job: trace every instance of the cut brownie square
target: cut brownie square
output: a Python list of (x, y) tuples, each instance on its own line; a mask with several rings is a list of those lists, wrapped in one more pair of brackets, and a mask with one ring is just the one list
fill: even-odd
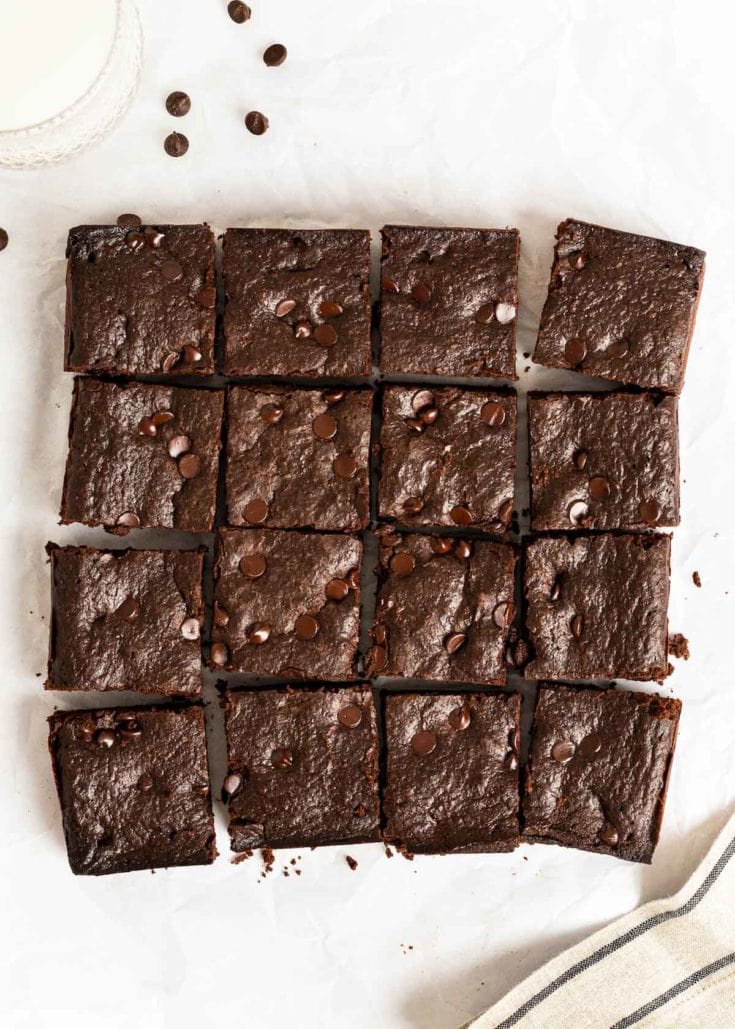
[(534, 360), (544, 366), (572, 368), (581, 373), (679, 394), (683, 384), (688, 353), (704, 274), (705, 252), (691, 247), (569, 219), (559, 225), (548, 296), (542, 314)]
[(242, 387), (230, 389), (227, 406), (227, 465), (226, 470), (227, 522), (231, 525), (263, 524), (278, 528), (308, 527), (325, 530), (358, 530), (366, 527), (369, 518), (368, 471), (370, 444), (372, 393), (340, 390), (318, 391), (263, 386), (250, 388)]
[(106, 529), (121, 534), (134, 527), (158, 527), (205, 533), (213, 529), (224, 395), (222, 390), (199, 390), (139, 383), (122, 386), (84, 378), (75, 380), (69, 435), (69, 447), (61, 510), (61, 523), (80, 522), (89, 525), (103, 525)]
[(580, 527), (599, 530), (639, 529), (654, 525), (671, 526), (679, 524), (678, 398), (659, 394), (610, 392), (589, 394), (569, 393), (529, 393), (528, 404), (531, 493), (531, 525), (533, 530), (567, 530)]
[(210, 664), (216, 669), (224, 668), (250, 675), (333, 680), (354, 679), (359, 637), (359, 604), (362, 543), (353, 536), (259, 529), (220, 529), (215, 566), (215, 597)]
[(658, 839), (681, 707), (680, 700), (611, 688), (601, 689), (541, 685), (537, 696), (528, 762), (526, 767), (522, 809), (523, 837), (535, 842), (553, 843), (613, 855), (629, 860), (650, 863)]
[(49, 718), (49, 744), (61, 807), (69, 862), (73, 873), (96, 875), (178, 865), (210, 864), (217, 856), (209, 783), (203, 709), (199, 704), (187, 707), (144, 707), (58, 712)]
[(142, 373), (169, 374), (211, 374), (214, 370), (215, 307), (217, 298), (214, 267), (215, 239), (207, 225), (166, 225), (157, 227), (79, 226), (70, 230), (67, 247), (68, 260), (65, 365), (66, 370), (138, 375)]
[(507, 530), (513, 511), (515, 455), (516, 396), (512, 394), (449, 387), (430, 389), (413, 386), (391, 386), (384, 390), (380, 446), (379, 517), (413, 525), (448, 525), (473, 526), (501, 534)]
[(385, 531), (381, 532), (380, 577), (372, 647), (368, 657), (368, 674), (450, 682), (472, 682), (503, 686), (506, 680), (505, 648), (515, 616), (514, 591), (515, 550), (511, 547), (482, 540), (468, 540), (422, 535), (400, 535)]
[(524, 670), (526, 679), (595, 679), (662, 680), (668, 674), (667, 643), (670, 549), (670, 536), (658, 534), (625, 534), (541, 538), (527, 543), (525, 551), (525, 571), (526, 629), (534, 657)]
[(370, 234), (364, 230), (227, 229), (223, 244), (223, 273), (226, 296), (224, 324), (225, 342), (225, 373), (233, 375), (367, 376), (371, 370), (369, 258)]
[(52, 617), (47, 689), (82, 691), (134, 690), (165, 695), (197, 695), (201, 689), (200, 627), (204, 616), (202, 596), (203, 551), (111, 551), (80, 547), (61, 547), (48, 543), (52, 571)]
[(378, 744), (375, 709), (370, 688), (349, 687), (341, 689), (272, 689), (227, 691), (225, 700), (228, 770), (223, 793), (229, 804), (231, 845), (236, 852), (256, 847), (291, 847), (363, 842), (379, 839), (378, 764)]
[(516, 378), (516, 319), (518, 304), (518, 268), (520, 241), (518, 230), (386, 226), (382, 231), (381, 341), (380, 366), (381, 372), (400, 373)]
[(519, 841), (519, 792), (520, 696), (513, 693), (499, 695), (478, 693), (447, 694), (433, 693), (395, 693), (385, 697), (386, 770), (383, 803), (386, 839), (411, 852), (498, 852), (514, 850)]

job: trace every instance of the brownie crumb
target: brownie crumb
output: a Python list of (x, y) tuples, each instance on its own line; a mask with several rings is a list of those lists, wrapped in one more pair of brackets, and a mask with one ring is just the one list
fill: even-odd
[(251, 848), (231, 858), (231, 862), (233, 865), (237, 865), (247, 860), (253, 856), (253, 852)]
[(694, 584), (697, 588), (701, 588), (702, 584), (700, 574), (696, 569), (692, 574), (692, 579)]
[(386, 844), (385, 845), (385, 853), (387, 858), (392, 858), (393, 854), (393, 852), (390, 847)]
[(346, 855), (345, 859), (351, 870), (354, 871), (358, 868), (358, 862), (354, 858), (349, 855)]
[(682, 658), (688, 661), (690, 654), (688, 640), (680, 632), (669, 636), (668, 643), (668, 653), (677, 658)]
[(263, 875), (270, 873), (272, 871), (275, 860), (275, 856), (273, 850), (269, 846), (261, 849), (261, 855), (264, 867)]

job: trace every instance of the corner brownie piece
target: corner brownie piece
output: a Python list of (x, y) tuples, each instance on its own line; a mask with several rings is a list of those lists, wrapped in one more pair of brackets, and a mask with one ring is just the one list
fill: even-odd
[(369, 258), (370, 234), (365, 230), (227, 229), (223, 243), (223, 273), (226, 296), (224, 323), (225, 345), (225, 373), (233, 375), (369, 376), (371, 369)]
[(390, 225), (382, 230), (381, 340), (380, 371), (400, 373), (516, 378), (516, 318), (518, 306), (518, 269), (520, 238), (517, 229), (434, 228)]
[(75, 380), (69, 435), (69, 446), (61, 509), (61, 522), (102, 526), (121, 535), (133, 527), (158, 527), (205, 533), (213, 529), (224, 395), (222, 390), (199, 390), (137, 383), (124, 386), (83, 378)]
[(381, 532), (380, 576), (372, 646), (368, 659), (369, 675), (502, 685), (507, 681), (504, 654), (515, 614), (514, 593), (515, 552), (512, 547), (481, 540), (467, 540), (421, 535), (403, 535)]
[(46, 548), (51, 560), (52, 586), (52, 614), (47, 689), (78, 691), (136, 690), (147, 693), (190, 696), (201, 691), (201, 661), (200, 630), (204, 615), (202, 595), (203, 551), (111, 551), (80, 547), (61, 547), (49, 543)]
[(678, 398), (659, 394), (610, 392), (589, 394), (571, 393), (530, 393), (528, 400), (532, 530), (566, 530), (577, 527), (593, 529), (640, 529), (654, 525), (675, 527), (679, 522)]
[(368, 473), (372, 401), (371, 391), (317, 390), (265, 387), (231, 388), (227, 404), (227, 463), (225, 475), (228, 525), (264, 524), (276, 528), (308, 527), (325, 530), (356, 530), (365, 528), (369, 518)]
[(359, 613), (361, 542), (353, 536), (259, 529), (220, 529), (215, 565), (215, 598), (210, 666), (255, 675), (332, 680), (354, 679), (359, 638)]
[(704, 274), (705, 252), (683, 245), (569, 219), (559, 225), (548, 295), (542, 314), (534, 360), (542, 365), (574, 369), (582, 373), (678, 394), (683, 386), (686, 363)]
[(49, 746), (61, 806), (69, 863), (74, 874), (97, 875), (151, 868), (212, 863), (217, 854), (209, 784), (203, 708), (197, 705), (186, 707), (144, 707), (58, 712), (49, 718)]
[(617, 856), (628, 860), (650, 863), (660, 832), (670, 767), (676, 739), (681, 701), (613, 688), (601, 689), (541, 685), (537, 697), (522, 801), (523, 837), (533, 842), (553, 843)]
[(513, 511), (515, 455), (516, 398), (514, 394), (455, 388), (427, 389), (414, 386), (391, 386), (384, 390), (380, 442), (379, 517), (413, 525), (449, 525), (472, 526), (501, 534), (507, 530)]
[(292, 847), (364, 842), (379, 839), (378, 746), (375, 706), (370, 688), (349, 687), (341, 689), (258, 690), (228, 691), (225, 696), (228, 772), (222, 793), (229, 802), (231, 849), (241, 851), (256, 847)]
[(535, 655), (525, 671), (526, 679), (595, 679), (662, 680), (668, 674), (667, 641), (670, 552), (671, 536), (656, 534), (623, 534), (541, 538), (527, 543), (525, 551), (525, 577), (526, 625), (528, 640)]
[(214, 370), (214, 346), (216, 295), (214, 264), (215, 239), (207, 225), (125, 227), (115, 226), (79, 226), (69, 231), (68, 249), (65, 370), (103, 372), (113, 374), (211, 374)]
[(498, 852), (514, 850), (519, 841), (519, 794), (520, 696), (513, 693), (498, 695), (478, 693), (447, 694), (433, 693), (400, 693), (385, 696), (386, 765), (383, 804), (386, 839), (411, 852)]

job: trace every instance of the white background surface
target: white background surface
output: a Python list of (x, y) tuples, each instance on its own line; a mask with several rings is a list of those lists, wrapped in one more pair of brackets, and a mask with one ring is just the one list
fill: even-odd
[[(68, 164), (29, 173), (0, 173), (0, 221), (11, 237), (0, 259), (2, 338), (0, 485), (2, 528), (0, 777), (2, 785), (0, 1021), (15, 1027), (216, 1025), (454, 1027), (484, 1008), (545, 959), (645, 900), (679, 888), (735, 804), (735, 726), (732, 666), (735, 584), (733, 346), (735, 335), (735, 233), (732, 41), (735, 19), (718, 3), (658, 2), (500, 4), (492, 0), (252, 0), (252, 22), (238, 27), (227, 18), (224, 0), (151, 0), (143, 5), (146, 52), (141, 92), (123, 123), (100, 145)], [(567, 214), (693, 244), (708, 250), (708, 271), (681, 409), (683, 526), (675, 532), (671, 627), (691, 640), (692, 656), (666, 684), (685, 704), (661, 845), (650, 869), (564, 849), (523, 847), (512, 855), (387, 860), (379, 846), (302, 852), (302, 877), (274, 874), (258, 885), (259, 859), (232, 866), (219, 804), (220, 858), (215, 866), (94, 879), (73, 877), (68, 870), (45, 744), (47, 714), (65, 698), (43, 693), (48, 623), (48, 575), (42, 545), (104, 536), (57, 526), (71, 379), (62, 373), (63, 252), (67, 228), (79, 222), (108, 222), (129, 209), (151, 222), (209, 220), (214, 226), (312, 224), (379, 227), (384, 221), (519, 227), (523, 236), (519, 351), (531, 350), (547, 279), (555, 225)], [(174, 122), (162, 104), (170, 89), (186, 89), (194, 99), (190, 117)], [(162, 138), (175, 127), (190, 136), (190, 154), (176, 162), (162, 153)], [(241, 117), (254, 106), (271, 117), (271, 131), (259, 140), (245, 132)], [(287, 43), (290, 58), (281, 69), (265, 69), (258, 55), (273, 40)], [(550, 374), (523, 374), (522, 386), (557, 381)], [(213, 757), (214, 783), (222, 780), (222, 748)], [(348, 851), (360, 860), (354, 874), (343, 860)]]

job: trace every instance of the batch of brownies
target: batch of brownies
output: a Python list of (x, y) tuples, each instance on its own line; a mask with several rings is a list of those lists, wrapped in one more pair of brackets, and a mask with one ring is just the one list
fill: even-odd
[[(75, 380), (61, 518), (128, 537), (136, 550), (47, 545), (52, 567), (53, 613), (47, 689), (67, 691), (138, 691), (166, 702), (55, 713), (50, 719), (50, 744), (71, 868), (89, 874), (213, 862), (216, 852), (201, 691), (203, 666), (232, 674), (222, 688), (227, 744), (226, 799), (234, 851), (383, 840), (413, 852), (509, 851), (524, 841), (562, 844), (648, 863), (657, 843), (681, 702), (609, 685), (612, 679), (662, 682), (667, 675), (670, 536), (654, 530), (679, 523), (678, 403), (704, 270), (704, 253), (693, 248), (571, 220), (560, 224), (534, 360), (619, 383), (615, 391), (531, 393), (528, 400), (532, 532), (519, 541), (514, 506), (516, 407), (515, 380), (520, 237), (517, 231), (393, 226), (383, 229), (379, 297), (372, 303), (368, 231), (229, 229), (215, 270), (215, 238), (208, 226), (145, 226), (132, 214), (112, 225), (75, 227), (69, 235), (65, 367), (82, 375)], [(539, 680), (528, 754), (521, 769), (520, 696), (506, 686), (510, 678)], [(376, 604), (370, 639), (360, 646), (361, 593)], [(178, 530), (167, 549), (145, 549), (145, 530)], [(377, 534), (379, 559), (363, 558), (370, 532)]]

